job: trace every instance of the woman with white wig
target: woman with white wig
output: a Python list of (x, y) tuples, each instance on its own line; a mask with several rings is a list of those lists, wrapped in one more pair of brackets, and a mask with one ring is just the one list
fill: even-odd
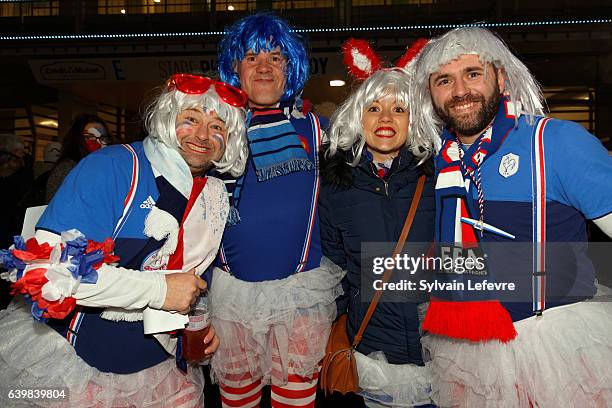
[[(434, 213), (432, 163), (433, 141), (416, 142), (410, 135), (408, 96), (410, 77), (407, 58), (397, 67), (381, 69), (374, 53), (364, 41), (350, 40), (344, 48), (346, 61), (351, 71), (365, 79), (333, 115), (321, 165), (322, 185), (319, 201), (320, 205), (321, 237), (324, 255), (348, 272), (343, 281), (344, 295), (337, 300), (339, 316), (347, 314), (346, 330), (351, 343), (365, 318), (372, 296), (372, 270), (364, 259), (370, 259), (373, 253), (362, 253), (362, 243), (375, 242), (389, 243), (380, 254), (389, 257), (399, 237), (421, 177), (424, 181), (424, 187), (407, 241), (415, 243), (432, 243), (433, 237)], [(357, 364), (361, 393), (367, 406), (412, 406), (429, 403), (429, 376), (421, 351), (418, 306), (424, 299), (399, 299), (385, 293), (368, 323), (357, 347)], [(418, 52), (413, 46), (407, 54), (412, 56)], [(358, 66), (365, 58), (370, 62), (364, 67)], [(422, 46), (424, 41), (418, 41), (416, 47)]]
[[(110, 146), (87, 155), (69, 174), (36, 225), (35, 241), (16, 237), (14, 247), (0, 252), (0, 263), (7, 271), (2, 277), (13, 282), (15, 291), (21, 295), (0, 316), (0, 382), (16, 392), (0, 395), (0, 406), (27, 406), (53, 404), (78, 407), (198, 407), (203, 405), (203, 381), (201, 369), (190, 366), (182, 357), (180, 338), (168, 332), (184, 328), (186, 320), (166, 311), (186, 314), (207, 286), (201, 276), (216, 256), (229, 210), (227, 195), (223, 182), (207, 174), (213, 168), (239, 176), (244, 169), (247, 155), (244, 122), (247, 96), (241, 91), (224, 83), (196, 75), (174, 74), (147, 113), (148, 137), (142, 142)], [(218, 348), (219, 340), (211, 326), (199, 345), (208, 359)]]

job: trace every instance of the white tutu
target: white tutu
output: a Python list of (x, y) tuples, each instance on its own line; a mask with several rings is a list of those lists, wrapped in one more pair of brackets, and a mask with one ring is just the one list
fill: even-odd
[(172, 358), (146, 370), (131, 374), (117, 374), (101, 372), (90, 366), (79, 357), (68, 341), (47, 325), (34, 320), (30, 312), (30, 307), (22, 300), (15, 301), (5, 310), (0, 312), (0, 383), (4, 388), (13, 390), (62, 388), (68, 390), (65, 399), (47, 400), (21, 400), (10, 399), (7, 393), (0, 394), (0, 407), (32, 406), (93, 407), (99, 408), (113, 407), (198, 407), (203, 405), (203, 387), (204, 381), (200, 370), (190, 370), (187, 376), (178, 370)]
[(411, 407), (417, 405), (422, 405), (430, 403), (431, 389), (431, 372), (429, 366), (419, 366), (411, 364), (389, 364), (383, 352), (377, 351), (367, 356), (359, 352), (355, 353), (359, 379), (360, 394), (365, 398), (368, 406), (395, 407)]
[(335, 299), (343, 293), (340, 282), (345, 272), (324, 257), (319, 268), (295, 274), (285, 279), (260, 282), (247, 282), (237, 279), (221, 269), (215, 269), (209, 296), (213, 324), (222, 343), (210, 362), (215, 380), (234, 386), (241, 386), (240, 379), (247, 383), (259, 378), (264, 382), (282, 386), (287, 382), (288, 372), (304, 377), (313, 377), (324, 354), (331, 324), (336, 314)]
[(506, 345), (498, 341), (478, 342), (461, 341), (428, 334), (422, 340), (423, 347), (430, 353), (433, 376), (432, 383), (434, 403), (442, 407), (497, 407), (612, 407), (612, 303), (607, 302), (587, 301), (546, 310), (541, 317), (532, 317), (514, 323), (518, 336)]

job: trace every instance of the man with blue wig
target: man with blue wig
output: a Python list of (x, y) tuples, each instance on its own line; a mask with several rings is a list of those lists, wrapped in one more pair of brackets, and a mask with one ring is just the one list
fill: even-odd
[(317, 203), (319, 187), (318, 153), (322, 135), (322, 123), (315, 113), (299, 111), (300, 95), (308, 76), (308, 59), (303, 40), (296, 35), (285, 21), (271, 14), (265, 13), (246, 17), (230, 27), (219, 46), (219, 69), (222, 80), (240, 88), (248, 94), (247, 133), (250, 157), (244, 176), (226, 181), (231, 198), (230, 215), (212, 281), (210, 295), (214, 325), (223, 341), (212, 362), (212, 371), (220, 385), (223, 407), (250, 407), (259, 405), (262, 387), (270, 383), (272, 406), (314, 407), (319, 360), (323, 357), (331, 323), (336, 315), (335, 299), (341, 291), (340, 282), (343, 272), (321, 256)]

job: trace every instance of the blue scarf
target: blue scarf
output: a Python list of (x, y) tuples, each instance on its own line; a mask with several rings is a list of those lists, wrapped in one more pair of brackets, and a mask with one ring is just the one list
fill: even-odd
[[(314, 170), (315, 166), (308, 158), (303, 141), (296, 131), (290, 120), (291, 107), (282, 107), (277, 108), (259, 109), (250, 109), (247, 115), (247, 138), (249, 143), (250, 155), (253, 161), (258, 182), (262, 182), (277, 177), (300, 171), (309, 171)], [(239, 206), (240, 196), (245, 180), (246, 170), (245, 173), (234, 182), (226, 184), (230, 198), (230, 211), (227, 224), (231, 226), (240, 222)]]
[(277, 109), (251, 109), (247, 116), (247, 136), (251, 153), (256, 171), (258, 181), (263, 181), (297, 171), (306, 171), (314, 169), (314, 165), (308, 158), (301, 140), (286, 114), (278, 107)]

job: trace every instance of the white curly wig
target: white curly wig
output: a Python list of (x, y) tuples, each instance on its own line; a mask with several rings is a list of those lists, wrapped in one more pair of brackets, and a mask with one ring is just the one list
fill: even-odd
[[(386, 96), (392, 96), (401, 104), (407, 108), (409, 107), (409, 93), (410, 75), (406, 70), (399, 68), (390, 68), (376, 71), (361, 84), (335, 112), (330, 119), (330, 128), (327, 137), (330, 146), (327, 153), (330, 157), (334, 155), (338, 149), (351, 152), (351, 165), (355, 166), (359, 163), (366, 140), (363, 134), (362, 121), (363, 113), (373, 102)], [(422, 140), (417, 143), (409, 134), (406, 143), (410, 148), (414, 155), (423, 160), (430, 156), (433, 149), (433, 141)]]
[(218, 162), (213, 162), (220, 173), (228, 172), (234, 176), (238, 176), (243, 173), (248, 156), (248, 147), (246, 138), (245, 119), (245, 111), (241, 108), (234, 107), (226, 103), (218, 96), (213, 87), (203, 94), (186, 94), (176, 89), (165, 90), (147, 110), (145, 123), (149, 136), (158, 140), (167, 146), (178, 151), (179, 147), (176, 135), (176, 118), (182, 111), (197, 107), (215, 111), (220, 119), (224, 121), (228, 134), (225, 152)]
[(525, 65), (515, 56), (511, 52), (502, 40), (490, 31), (479, 27), (467, 27), (452, 30), (437, 38), (430, 41), (427, 46), (423, 49), (416, 62), (414, 75), (410, 91), (411, 135), (417, 144), (436, 138), (436, 152), (440, 147), (439, 136), (444, 124), (436, 113), (433, 105), (429, 87), (430, 76), (442, 66), (456, 59), (462, 55), (471, 54), (478, 55), (480, 60), (483, 65), (490, 63), (496, 68), (501, 70), (504, 80), (505, 88), (504, 92), (523, 114), (527, 115), (528, 123), (533, 123), (534, 116), (543, 114), (544, 98), (539, 85)]

